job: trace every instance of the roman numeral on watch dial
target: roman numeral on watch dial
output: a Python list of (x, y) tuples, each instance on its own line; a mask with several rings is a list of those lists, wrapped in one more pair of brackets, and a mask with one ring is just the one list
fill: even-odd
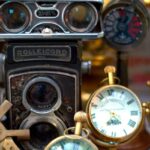
[(135, 127), (136, 123), (136, 122), (130, 119), (128, 123), (129, 126), (133, 128)]
[(136, 110), (137, 111), (133, 111), (129, 112), (131, 113), (131, 116), (137, 116), (138, 115), (138, 111)]
[(97, 96), (100, 100), (104, 99), (104, 96), (101, 94), (97, 95)]

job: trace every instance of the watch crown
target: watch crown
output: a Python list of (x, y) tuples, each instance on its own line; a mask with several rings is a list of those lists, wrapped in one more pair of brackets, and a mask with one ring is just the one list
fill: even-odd
[(80, 111), (76, 113), (74, 117), (75, 122), (79, 122), (84, 123), (87, 121), (87, 116), (85, 112), (81, 111)]
[(81, 135), (82, 131), (82, 127), (83, 123), (85, 123), (87, 121), (87, 117), (85, 112), (81, 111), (80, 111), (76, 113), (74, 117), (75, 123), (76, 121), (75, 131), (75, 135)]
[(106, 74), (111, 73), (116, 73), (116, 68), (113, 66), (106, 66), (104, 69), (104, 71)]
[(114, 84), (115, 80), (114, 82), (114, 73), (116, 73), (116, 68), (113, 66), (106, 66), (104, 69), (104, 71), (107, 75), (108, 73), (108, 80), (110, 85)]

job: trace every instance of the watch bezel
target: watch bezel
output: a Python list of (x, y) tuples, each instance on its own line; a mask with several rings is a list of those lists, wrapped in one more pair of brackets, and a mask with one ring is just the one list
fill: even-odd
[(55, 139), (46, 146), (44, 150), (50, 150), (51, 147), (55, 144), (61, 141), (66, 139), (77, 140), (81, 140), (83, 143), (83, 141), (89, 144), (90, 146), (91, 144), (91, 146), (94, 150), (98, 150), (98, 149), (91, 141), (84, 137), (77, 135), (63, 135), (65, 136), (61, 136)]

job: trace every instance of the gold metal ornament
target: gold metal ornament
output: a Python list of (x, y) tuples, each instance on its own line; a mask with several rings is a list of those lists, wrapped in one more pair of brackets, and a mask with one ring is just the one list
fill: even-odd
[[(46, 146), (44, 150), (71, 150), (75, 149), (84, 150), (98, 150), (98, 148), (88, 139), (87, 138), (89, 134), (89, 132), (88, 130), (83, 128), (83, 125), (86, 121), (87, 117), (85, 113), (83, 112), (77, 112), (75, 115), (74, 119), (76, 123), (75, 128), (69, 128), (64, 132), (64, 136), (61, 136), (56, 139), (55, 139)], [(69, 132), (75, 132), (70, 134), (69, 133)]]
[[(150, 101), (146, 101), (148, 102), (143, 102), (142, 105), (145, 110), (146, 116), (146, 118), (150, 124)], [(150, 81), (147, 81), (147, 86), (149, 86), (150, 88)]]
[[(2, 123), (0, 121), (0, 150), (19, 150), (19, 149), (11, 137), (17, 137), (24, 140), (28, 140), (30, 136), (29, 130), (25, 129), (27, 130), (6, 130), (6, 129)], [(11, 107), (12, 105), (9, 101), (5, 100), (0, 107), (0, 119), (2, 118)]]
[(87, 118), (88, 125), (91, 130), (92, 134), (90, 137), (96, 144), (101, 146), (106, 147), (111, 150), (117, 149), (118, 145), (128, 142), (135, 138), (140, 131), (143, 125), (144, 121), (145, 109), (143, 108), (141, 103), (139, 99), (134, 92), (133, 92), (129, 89), (121, 85), (115, 84), (116, 79), (117, 79), (114, 74), (116, 73), (116, 68), (113, 66), (107, 66), (104, 70), (105, 73), (108, 74), (108, 79), (107, 77), (108, 84), (96, 90), (90, 97), (86, 108)]

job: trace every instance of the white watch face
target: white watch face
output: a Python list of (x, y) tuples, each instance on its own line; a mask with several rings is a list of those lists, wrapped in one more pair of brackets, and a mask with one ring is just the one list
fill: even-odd
[(125, 137), (133, 133), (139, 126), (141, 122), (142, 118), (142, 109), (141, 104), (139, 100), (135, 94), (126, 88), (123, 87), (123, 86), (113, 85), (112, 86), (108, 86), (104, 88), (97, 91), (92, 98), (90, 104), (89, 109), (89, 113), (92, 125), (93, 125), (96, 130), (105, 136), (113, 138), (120, 138)]

